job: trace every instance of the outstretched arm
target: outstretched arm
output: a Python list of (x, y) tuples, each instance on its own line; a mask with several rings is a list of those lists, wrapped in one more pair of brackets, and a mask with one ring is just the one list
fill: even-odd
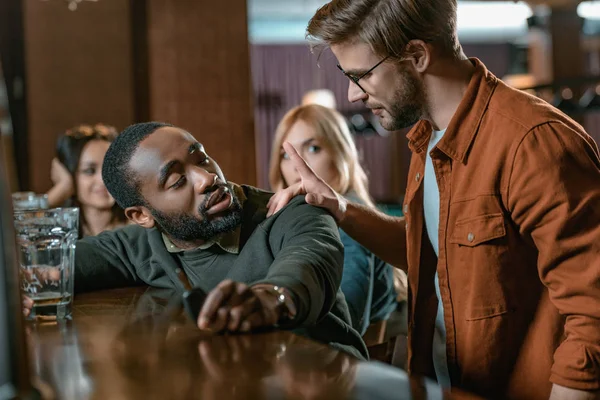
[(269, 216), (274, 214), (284, 207), (293, 197), (304, 194), (307, 203), (328, 210), (334, 217), (342, 229), (354, 239), (386, 262), (399, 268), (406, 270), (406, 235), (404, 218), (392, 217), (366, 206), (348, 202), (345, 198), (337, 193), (319, 177), (315, 173), (301, 157), (290, 143), (285, 142), (283, 146), (293, 163), (301, 178), (299, 182), (275, 194), (269, 202)]

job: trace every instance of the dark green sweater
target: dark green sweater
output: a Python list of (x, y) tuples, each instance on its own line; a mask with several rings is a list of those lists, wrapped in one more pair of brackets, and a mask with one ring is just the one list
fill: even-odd
[(156, 229), (147, 229), (134, 225), (80, 240), (77, 244), (75, 262), (75, 292), (139, 285), (185, 290), (174, 270), (182, 268), (193, 286), (208, 292), (224, 279), (253, 284), (263, 282), (285, 287), (293, 293), (297, 308), (297, 315), (291, 328), (298, 333), (342, 349), (359, 357), (368, 358), (366, 347), (359, 334), (351, 328), (347, 304), (340, 289), (343, 265), (343, 248), (334, 219), (326, 211), (307, 205), (301, 197), (294, 198), (282, 211), (267, 219), (267, 203), (272, 194), (247, 186), (242, 186), (247, 198), (244, 202), (239, 254), (231, 254), (214, 245), (204, 250), (193, 250), (176, 253), (168, 253), (160, 232)]

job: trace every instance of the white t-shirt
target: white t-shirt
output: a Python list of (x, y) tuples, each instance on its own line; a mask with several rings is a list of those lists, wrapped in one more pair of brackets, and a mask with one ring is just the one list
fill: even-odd
[[(424, 209), (425, 223), (428, 236), (436, 255), (439, 256), (439, 238), (438, 234), (440, 214), (440, 199), (439, 190), (431, 157), (430, 152), (444, 135), (445, 130), (441, 131), (433, 131), (427, 151), (424, 178)], [(433, 362), (439, 386), (446, 388), (451, 386), (447, 363), (446, 346), (446, 331), (444, 323), (444, 312), (441, 299), (438, 276), (436, 271), (435, 278), (435, 287), (438, 300), (438, 309), (432, 346), (433, 354)]]

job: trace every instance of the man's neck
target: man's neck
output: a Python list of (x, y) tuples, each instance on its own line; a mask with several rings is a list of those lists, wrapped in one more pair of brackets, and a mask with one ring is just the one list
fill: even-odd
[(466, 58), (464, 59), (442, 59), (432, 66), (431, 72), (425, 79), (425, 84), (427, 89), (428, 119), (436, 131), (445, 130), (456, 112), (463, 98), (475, 69), (474, 65)]

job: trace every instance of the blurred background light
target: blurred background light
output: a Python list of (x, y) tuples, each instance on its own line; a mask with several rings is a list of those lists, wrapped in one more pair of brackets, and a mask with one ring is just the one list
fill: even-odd
[[(531, 8), (524, 2), (501, 1), (495, 2), (473, 1), (458, 1), (458, 32), (461, 40), (471, 42), (494, 41), (505, 41), (515, 39), (527, 34), (527, 18), (532, 15)], [(321, 0), (249, 0), (249, 26), (250, 40), (254, 43), (295, 43), (304, 41), (307, 23), (317, 9), (328, 1)]]

